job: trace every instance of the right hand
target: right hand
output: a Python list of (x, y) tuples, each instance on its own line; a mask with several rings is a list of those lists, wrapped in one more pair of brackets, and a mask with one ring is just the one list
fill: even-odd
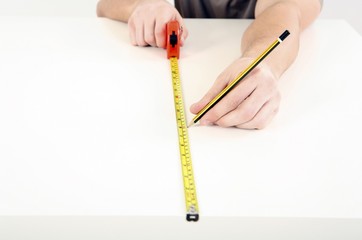
[(135, 7), (128, 21), (129, 30), (131, 42), (133, 45), (140, 46), (149, 46), (164, 48), (166, 47), (166, 24), (170, 21), (177, 20), (182, 28), (180, 35), (180, 45), (182, 46), (184, 42), (188, 35), (188, 31), (183, 24), (183, 20), (181, 16), (177, 10), (168, 2), (164, 0), (140, 0)]
[[(280, 94), (278, 88), (278, 78), (271, 67), (266, 63), (262, 63), (249, 73), (249, 75), (234, 87), (235, 88), (201, 118), (200, 125), (210, 125), (215, 124), (224, 127), (235, 127), (245, 129), (262, 129), (269, 124), (278, 111), (280, 102)], [(235, 61), (221, 73), (211, 88), (200, 101), (191, 106), (191, 112), (196, 114), (229, 84), (237, 76), (248, 67), (254, 58), (241, 57)]]

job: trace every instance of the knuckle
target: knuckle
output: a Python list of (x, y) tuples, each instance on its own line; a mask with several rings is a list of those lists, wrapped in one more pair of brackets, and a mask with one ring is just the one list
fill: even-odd
[(159, 27), (155, 29), (155, 36), (158, 37), (162, 37), (164, 34), (164, 29), (161, 27)]
[(210, 111), (207, 117), (208, 121), (213, 122), (217, 121), (222, 115), (221, 110), (220, 110), (216, 108), (217, 109), (213, 109), (213, 111)]
[(182, 33), (185, 40), (187, 38), (189, 34), (187, 28), (184, 27), (183, 29), (183, 33)]
[(155, 46), (155, 39), (153, 34), (147, 34), (145, 37), (145, 42), (148, 43), (148, 44), (153, 46), (154, 44)]
[(137, 43), (133, 37), (131, 37), (130, 40), (131, 44), (135, 46), (137, 45)]
[(277, 114), (279, 111), (279, 107), (276, 107), (273, 112), (273, 114)]
[(236, 96), (230, 96), (230, 97), (225, 99), (225, 108), (227, 109), (234, 110), (240, 103), (240, 101), (238, 97)]
[(249, 121), (253, 118), (255, 114), (255, 110), (253, 108), (249, 107), (244, 107), (240, 115), (240, 118), (241, 122), (245, 122)]
[(156, 41), (157, 47), (161, 48), (165, 47), (166, 44), (165, 39), (164, 39), (161, 37), (156, 37)]
[(219, 127), (223, 127), (225, 128), (233, 126), (231, 123), (231, 121), (223, 118), (221, 118), (217, 123), (217, 125), (221, 126)]
[(137, 45), (140, 46), (147, 46), (148, 44), (143, 40), (145, 39), (139, 39), (141, 40), (137, 41)]
[(262, 78), (264, 79), (259, 79), (259, 86), (261, 86), (264, 92), (268, 94), (269, 95), (275, 95), (275, 94), (277, 91), (277, 83), (269, 78)]

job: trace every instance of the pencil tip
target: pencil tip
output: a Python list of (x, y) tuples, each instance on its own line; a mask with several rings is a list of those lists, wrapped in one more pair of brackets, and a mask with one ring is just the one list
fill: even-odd
[(187, 126), (188, 128), (194, 125), (195, 124), (194, 121), (191, 121)]

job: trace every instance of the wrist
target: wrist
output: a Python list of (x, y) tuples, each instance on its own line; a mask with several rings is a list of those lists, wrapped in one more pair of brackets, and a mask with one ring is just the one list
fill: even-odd
[[(267, 71), (271, 73), (275, 78), (275, 79), (279, 79), (283, 72), (283, 71), (276, 66), (272, 60), (273, 59), (268, 59), (269, 56), (268, 56), (258, 64), (255, 68), (256, 69), (262, 69), (263, 71)], [(260, 52), (259, 55), (255, 54), (244, 54), (239, 58), (243, 61), (244, 61), (248, 62), (248, 66), (256, 59), (260, 56)]]

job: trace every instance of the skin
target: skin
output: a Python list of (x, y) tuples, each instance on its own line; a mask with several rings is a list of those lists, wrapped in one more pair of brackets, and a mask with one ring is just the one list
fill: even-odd
[[(294, 61), (298, 53), (300, 33), (316, 19), (320, 12), (322, 4), (319, 0), (258, 0), (255, 11), (255, 19), (244, 33), (241, 42), (241, 56), (227, 67), (217, 78), (210, 90), (204, 95), (202, 99), (191, 106), (191, 112), (196, 114), (223, 89), (273, 42), (287, 28), (291, 34), (283, 43), (282, 47), (277, 48), (241, 82), (215, 106), (205, 114), (200, 121), (201, 125), (218, 125), (224, 127), (234, 127), (246, 129), (262, 129), (269, 124), (278, 111), (281, 98), (278, 88), (278, 81), (283, 73)], [(183, 20), (177, 10), (165, 0), (99, 0), (97, 8), (98, 17), (104, 17), (128, 23), (131, 43), (138, 46), (144, 46), (165, 47), (165, 29), (166, 23), (172, 20), (177, 20), (183, 28), (181, 39), (181, 47), (187, 38), (188, 32)]]

